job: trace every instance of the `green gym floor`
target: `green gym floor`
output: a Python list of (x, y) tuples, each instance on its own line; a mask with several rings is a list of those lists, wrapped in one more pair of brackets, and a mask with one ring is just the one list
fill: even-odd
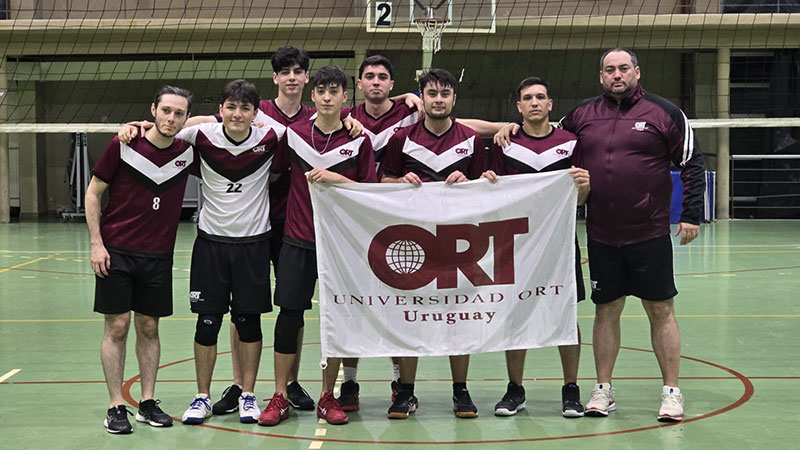
[[(101, 425), (109, 402), (98, 355), (103, 329), (102, 317), (92, 312), (94, 281), (90, 267), (88, 234), (84, 223), (16, 223), (0, 226), (0, 437), (3, 449), (244, 448), (258, 447), (276, 449), (515, 448), (796, 448), (800, 430), (800, 221), (731, 221), (702, 226), (700, 237), (689, 246), (674, 248), (677, 287), (676, 310), (682, 334), (681, 387), (686, 397), (685, 422), (665, 426), (656, 421), (661, 384), (655, 357), (650, 350), (648, 322), (638, 299), (629, 299), (622, 321), (622, 346), (614, 377), (618, 410), (606, 418), (563, 419), (560, 414), (561, 369), (556, 349), (542, 349), (528, 352), (525, 383), (529, 408), (514, 417), (494, 417), (493, 406), (504, 394), (506, 373), (502, 353), (472, 356), (469, 387), (481, 416), (474, 420), (456, 419), (451, 410), (449, 368), (446, 358), (426, 358), (421, 361), (416, 385), (422, 408), (406, 421), (388, 421), (390, 364), (387, 358), (363, 360), (360, 367), (361, 407), (344, 427), (320, 424), (313, 412), (293, 412), (288, 420), (273, 428), (239, 424), (237, 415), (210, 417), (205, 425), (157, 429), (135, 422), (133, 435), (113, 436)], [(189, 311), (187, 298), (191, 246), (194, 238), (194, 224), (182, 222), (176, 246), (174, 276), (175, 315), (161, 321), (161, 367), (155, 393), (172, 417), (180, 417), (195, 393), (192, 345), (195, 318)], [(300, 380), (315, 399), (320, 388), (318, 316), (316, 308), (308, 314)], [(585, 336), (579, 378), (585, 403), (594, 384), (591, 338), (593, 306), (589, 300), (579, 305), (579, 322)], [(212, 394), (216, 400), (231, 380), (228, 337), (222, 332)], [(137, 365), (133, 349), (135, 334), (131, 329), (124, 389), (132, 410), (138, 399)], [(260, 399), (271, 397), (273, 386), (271, 347), (266, 345), (255, 391)], [(275, 314), (263, 316), (265, 343), (270, 345)], [(585, 241), (583, 224), (578, 224), (582, 246)]]

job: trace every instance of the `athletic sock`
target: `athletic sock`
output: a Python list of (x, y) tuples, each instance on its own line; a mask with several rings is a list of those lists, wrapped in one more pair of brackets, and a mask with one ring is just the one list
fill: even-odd
[(467, 385), (466, 382), (453, 382), (452, 387), (453, 385), (453, 390), (454, 394), (455, 394), (462, 391), (467, 389)]
[(412, 396), (414, 393), (414, 383), (401, 383), (400, 386), (400, 391), (403, 392), (409, 392)]
[(398, 381), (400, 378), (400, 368), (398, 364), (394, 364), (393, 362), (393, 381), (398, 382)]
[(357, 382), (357, 369), (358, 368), (354, 367), (343, 366), (343, 376), (344, 382), (350, 381)]

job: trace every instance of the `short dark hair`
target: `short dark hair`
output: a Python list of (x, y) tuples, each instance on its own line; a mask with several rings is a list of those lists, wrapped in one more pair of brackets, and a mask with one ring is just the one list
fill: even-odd
[(227, 101), (238, 101), (244, 104), (252, 104), (254, 108), (257, 108), (260, 102), (260, 95), (255, 85), (243, 79), (239, 79), (230, 82), (224, 86), (220, 95), (220, 103), (223, 104)]
[(393, 67), (389, 59), (382, 55), (374, 55), (364, 59), (359, 69), (359, 73), (358, 78), (361, 79), (364, 69), (368, 66), (383, 66), (388, 71), (390, 78), (393, 78)]
[(310, 59), (308, 53), (301, 49), (290, 46), (284, 46), (276, 50), (271, 59), (271, 64), (274, 72), (277, 73), (284, 69), (289, 69), (296, 64), (300, 66), (303, 70), (308, 71), (310, 62)]
[(347, 77), (343, 70), (336, 66), (327, 66), (318, 70), (314, 75), (311, 81), (312, 88), (315, 88), (319, 86), (324, 86), (326, 87), (334, 85), (338, 86), (345, 90), (347, 89)]
[(624, 52), (630, 55), (632, 63), (634, 68), (639, 66), (638, 59), (636, 55), (632, 50), (625, 48), (617, 47), (619, 48), (614, 48), (607, 51), (601, 56), (600, 61), (600, 69), (602, 72), (605, 58), (611, 53), (614, 52)]
[(419, 88), (422, 93), (428, 84), (438, 84), (444, 87), (452, 88), (454, 94), (458, 89), (458, 82), (452, 74), (446, 70), (442, 69), (434, 68), (419, 77)]
[(188, 90), (181, 88), (167, 85), (163, 87), (158, 91), (154, 97), (153, 104), (157, 107), (161, 100), (164, 95), (170, 94), (184, 97), (187, 101), (187, 112), (191, 111), (192, 101), (192, 94)]
[(518, 100), (521, 100), (521, 91), (530, 86), (537, 85), (541, 85), (545, 87), (547, 96), (549, 98), (551, 98), (550, 89), (549, 83), (541, 78), (537, 77), (529, 77), (522, 80), (519, 84), (517, 88), (517, 96)]

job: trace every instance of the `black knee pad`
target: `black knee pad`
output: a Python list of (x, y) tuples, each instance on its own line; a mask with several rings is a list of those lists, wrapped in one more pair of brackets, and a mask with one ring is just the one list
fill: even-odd
[(303, 311), (281, 308), (277, 318), (274, 333), (274, 350), (279, 353), (288, 354), (295, 354), (297, 351), (297, 340), (300, 329), (303, 323)]
[(204, 346), (211, 346), (216, 345), (218, 336), (223, 320), (223, 314), (218, 314), (200, 313), (198, 317), (196, 325), (195, 342)]
[(236, 327), (240, 341), (247, 343), (257, 342), (262, 340), (262, 335), (260, 321), (260, 314), (245, 314), (231, 313), (231, 318)]

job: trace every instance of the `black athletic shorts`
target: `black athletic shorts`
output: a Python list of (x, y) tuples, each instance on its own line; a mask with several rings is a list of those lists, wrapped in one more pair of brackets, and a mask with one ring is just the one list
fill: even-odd
[(577, 298), (577, 302), (585, 300), (586, 296), (581, 263), (581, 255), (578, 240), (576, 235), (575, 244), (575, 266), (576, 278)]
[(233, 243), (213, 241), (198, 236), (194, 244), (191, 262), (190, 285), (190, 303), (192, 312), (199, 313), (225, 314), (229, 311), (244, 314), (266, 313), (272, 311), (269, 270), (269, 239), (243, 243)]
[(282, 249), (285, 222), (283, 220), (279, 221), (273, 221), (271, 218), (271, 234), (269, 239), (270, 245), (270, 257), (272, 262), (273, 270), (277, 277), (277, 271), (279, 262), (281, 247)]
[(589, 239), (588, 244), (589, 264), (592, 289), (592, 301), (596, 304), (608, 303), (623, 296), (632, 295), (645, 300), (660, 301), (671, 299), (678, 293), (674, 282), (672, 241), (668, 234), (648, 241), (620, 247), (605, 245)]
[(109, 250), (111, 263), (108, 273), (104, 278), (96, 277), (94, 312), (106, 314), (120, 314), (132, 311), (154, 317), (163, 317), (172, 315), (173, 309), (172, 282), (172, 258), (160, 258), (128, 255)]
[(311, 301), (315, 292), (316, 282), (318, 276), (316, 250), (303, 248), (285, 242), (282, 247), (280, 259), (281, 263), (281, 269), (277, 275), (277, 279), (275, 299), (275, 304), (280, 307), (299, 311), (312, 309)]

